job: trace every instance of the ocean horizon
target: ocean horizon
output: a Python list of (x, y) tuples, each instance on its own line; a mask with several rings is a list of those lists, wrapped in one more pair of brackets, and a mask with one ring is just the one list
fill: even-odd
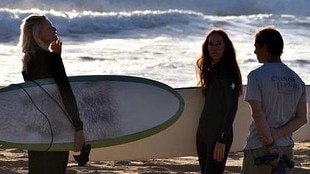
[(214, 28), (222, 28), (227, 32), (234, 44), (244, 84), (246, 84), (248, 72), (262, 65), (257, 62), (254, 52), (254, 33), (258, 28), (268, 25), (275, 25), (282, 35), (285, 43), (284, 50), (282, 57), (283, 62), (298, 73), (308, 86), (310, 82), (310, 51), (310, 13), (308, 9), (310, 1), (306, 0), (291, 1), (287, 0), (262, 1), (248, 0), (231, 1), (227, 0), (214, 1), (196, 0), (111, 0), (70, 0), (66, 1), (54, 0), (1, 0), (0, 5), (0, 24), (2, 28), (0, 32), (0, 86), (5, 86), (15, 83), (23, 82), (21, 71), (21, 50), (17, 45), (20, 32), (20, 24), (25, 17), (33, 13), (46, 15), (57, 29), (58, 35), (63, 42), (63, 49), (62, 56), (68, 76), (89, 75), (125, 75), (143, 77), (159, 81), (175, 88), (196, 86), (198, 80), (195, 71), (195, 63), (201, 52), (201, 47), (207, 32)]

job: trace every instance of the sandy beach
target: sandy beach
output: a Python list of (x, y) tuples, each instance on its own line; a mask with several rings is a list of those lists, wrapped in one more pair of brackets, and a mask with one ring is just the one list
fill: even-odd
[[(151, 174), (155, 173), (160, 174), (182, 174), (180, 173), (192, 174), (199, 173), (199, 166), (197, 161), (197, 157), (177, 157), (179, 158), (159, 159), (152, 159), (144, 161), (140, 161), (136, 160), (132, 161), (103, 161), (89, 162), (85, 167), (79, 167), (74, 161), (70, 161), (68, 165), (67, 174), (109, 174), (107, 173), (116, 174), (126, 173), (131, 174)], [(26, 151), (14, 149), (6, 149), (0, 148), (0, 174), (8, 174), (27, 173), (27, 155)], [(294, 147), (295, 151), (295, 165), (294, 174), (306, 174), (310, 173), (310, 140), (305, 141), (296, 142)], [(242, 162), (243, 155), (242, 152), (233, 152), (235, 153), (230, 153), (226, 169), (225, 174), (235, 174), (240, 173)]]

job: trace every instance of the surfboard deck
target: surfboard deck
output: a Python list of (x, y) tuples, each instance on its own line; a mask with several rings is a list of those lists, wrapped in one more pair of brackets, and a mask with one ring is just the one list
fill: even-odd
[[(84, 132), (87, 143), (91, 144), (93, 148), (106, 147), (126, 143), (147, 137), (157, 133), (165, 129), (174, 123), (179, 117), (183, 110), (184, 104), (182, 97), (172, 88), (162, 83), (152, 80), (143, 78), (127, 76), (116, 76), (112, 75), (102, 76), (81, 76), (69, 77), (73, 92), (76, 98), (81, 120), (84, 122)], [(71, 150), (73, 148), (74, 134), (74, 129), (65, 110), (57, 87), (52, 79), (42, 79), (13, 85), (0, 89), (0, 144), (4, 147), (10, 148), (10, 147), (30, 150), (55, 151)]]
[[(195, 139), (196, 132), (200, 116), (204, 102), (204, 98), (200, 88), (193, 87), (191, 88), (179, 88), (175, 90), (183, 97), (185, 105), (183, 113), (175, 123), (163, 131), (146, 138), (131, 142), (114, 146), (95, 149), (91, 150), (90, 159), (91, 161), (112, 160), (143, 160), (161, 158), (167, 158), (189, 156), (197, 156), (196, 150)], [(234, 129), (234, 137), (231, 152), (242, 151), (248, 134), (248, 127), (251, 121), (251, 111), (247, 102), (243, 101), (244, 97), (242, 94), (239, 99), (239, 105), (233, 127)], [(293, 138), (296, 140), (304, 140), (310, 138), (310, 125), (308, 124), (294, 133)], [(310, 87), (307, 85), (307, 92), (308, 98), (310, 93)]]

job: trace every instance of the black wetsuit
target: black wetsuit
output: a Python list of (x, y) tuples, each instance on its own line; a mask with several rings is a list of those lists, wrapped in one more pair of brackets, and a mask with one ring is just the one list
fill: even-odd
[[(60, 91), (61, 96), (66, 109), (71, 119), (72, 124), (76, 130), (83, 130), (83, 124), (80, 119), (78, 110), (75, 98), (68, 80), (62, 60), (58, 54), (39, 49), (30, 59), (28, 63), (27, 69), (22, 72), (24, 80), (28, 81), (46, 78), (54, 78)], [(66, 171), (68, 160), (69, 151), (54, 152), (50, 151), (28, 151), (29, 165), (29, 173), (32, 174), (43, 174), (51, 173), (64, 174)]]
[[(205, 174), (222, 174), (224, 171), (228, 153), (232, 144), (233, 138), (233, 130), (232, 126), (238, 106), (238, 102), (239, 92), (235, 81), (232, 77), (232, 73), (228, 70), (220, 70), (216, 64), (209, 74), (209, 78), (208, 82), (207, 87), (204, 92), (205, 98), (205, 104), (201, 115), (197, 132), (196, 142), (199, 161), (201, 172)], [(216, 142), (219, 142), (225, 144), (225, 158), (220, 162), (214, 161), (214, 149)]]

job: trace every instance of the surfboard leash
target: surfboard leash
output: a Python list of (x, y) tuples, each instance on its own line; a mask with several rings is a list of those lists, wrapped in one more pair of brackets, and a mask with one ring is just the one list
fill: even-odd
[(40, 89), (41, 87), (41, 90), (45, 93), (46, 93), (47, 96), (51, 98), (54, 103), (59, 107), (70, 122), (73, 126), (73, 122), (70, 117), (65, 110), (53, 96), (50, 95), (52, 94), (49, 94), (47, 90), (40, 85), (37, 81), (33, 80), (31, 81), (36, 84)]
[(47, 149), (45, 150), (48, 151), (50, 149), (53, 143), (54, 139), (54, 135), (51, 123), (48, 117), (36, 104), (31, 96), (25, 88), (19, 84), (12, 84), (12, 86), (16, 86), (23, 90), (31, 101), (34, 106), (44, 117), (47, 121), (50, 128), (51, 136), (51, 140), (49, 145)]
[[(89, 160), (89, 156), (91, 149), (91, 145), (89, 144), (83, 144), (82, 150), (81, 150), (79, 155), (73, 155), (73, 156), (76, 162), (77, 161), (79, 166), (85, 166), (86, 164)], [(58, 106), (63, 112), (71, 123), (73, 126), (73, 122), (65, 110), (53, 96), (44, 88), (37, 82), (35, 80), (31, 81), (34, 83), (44, 91)]]

